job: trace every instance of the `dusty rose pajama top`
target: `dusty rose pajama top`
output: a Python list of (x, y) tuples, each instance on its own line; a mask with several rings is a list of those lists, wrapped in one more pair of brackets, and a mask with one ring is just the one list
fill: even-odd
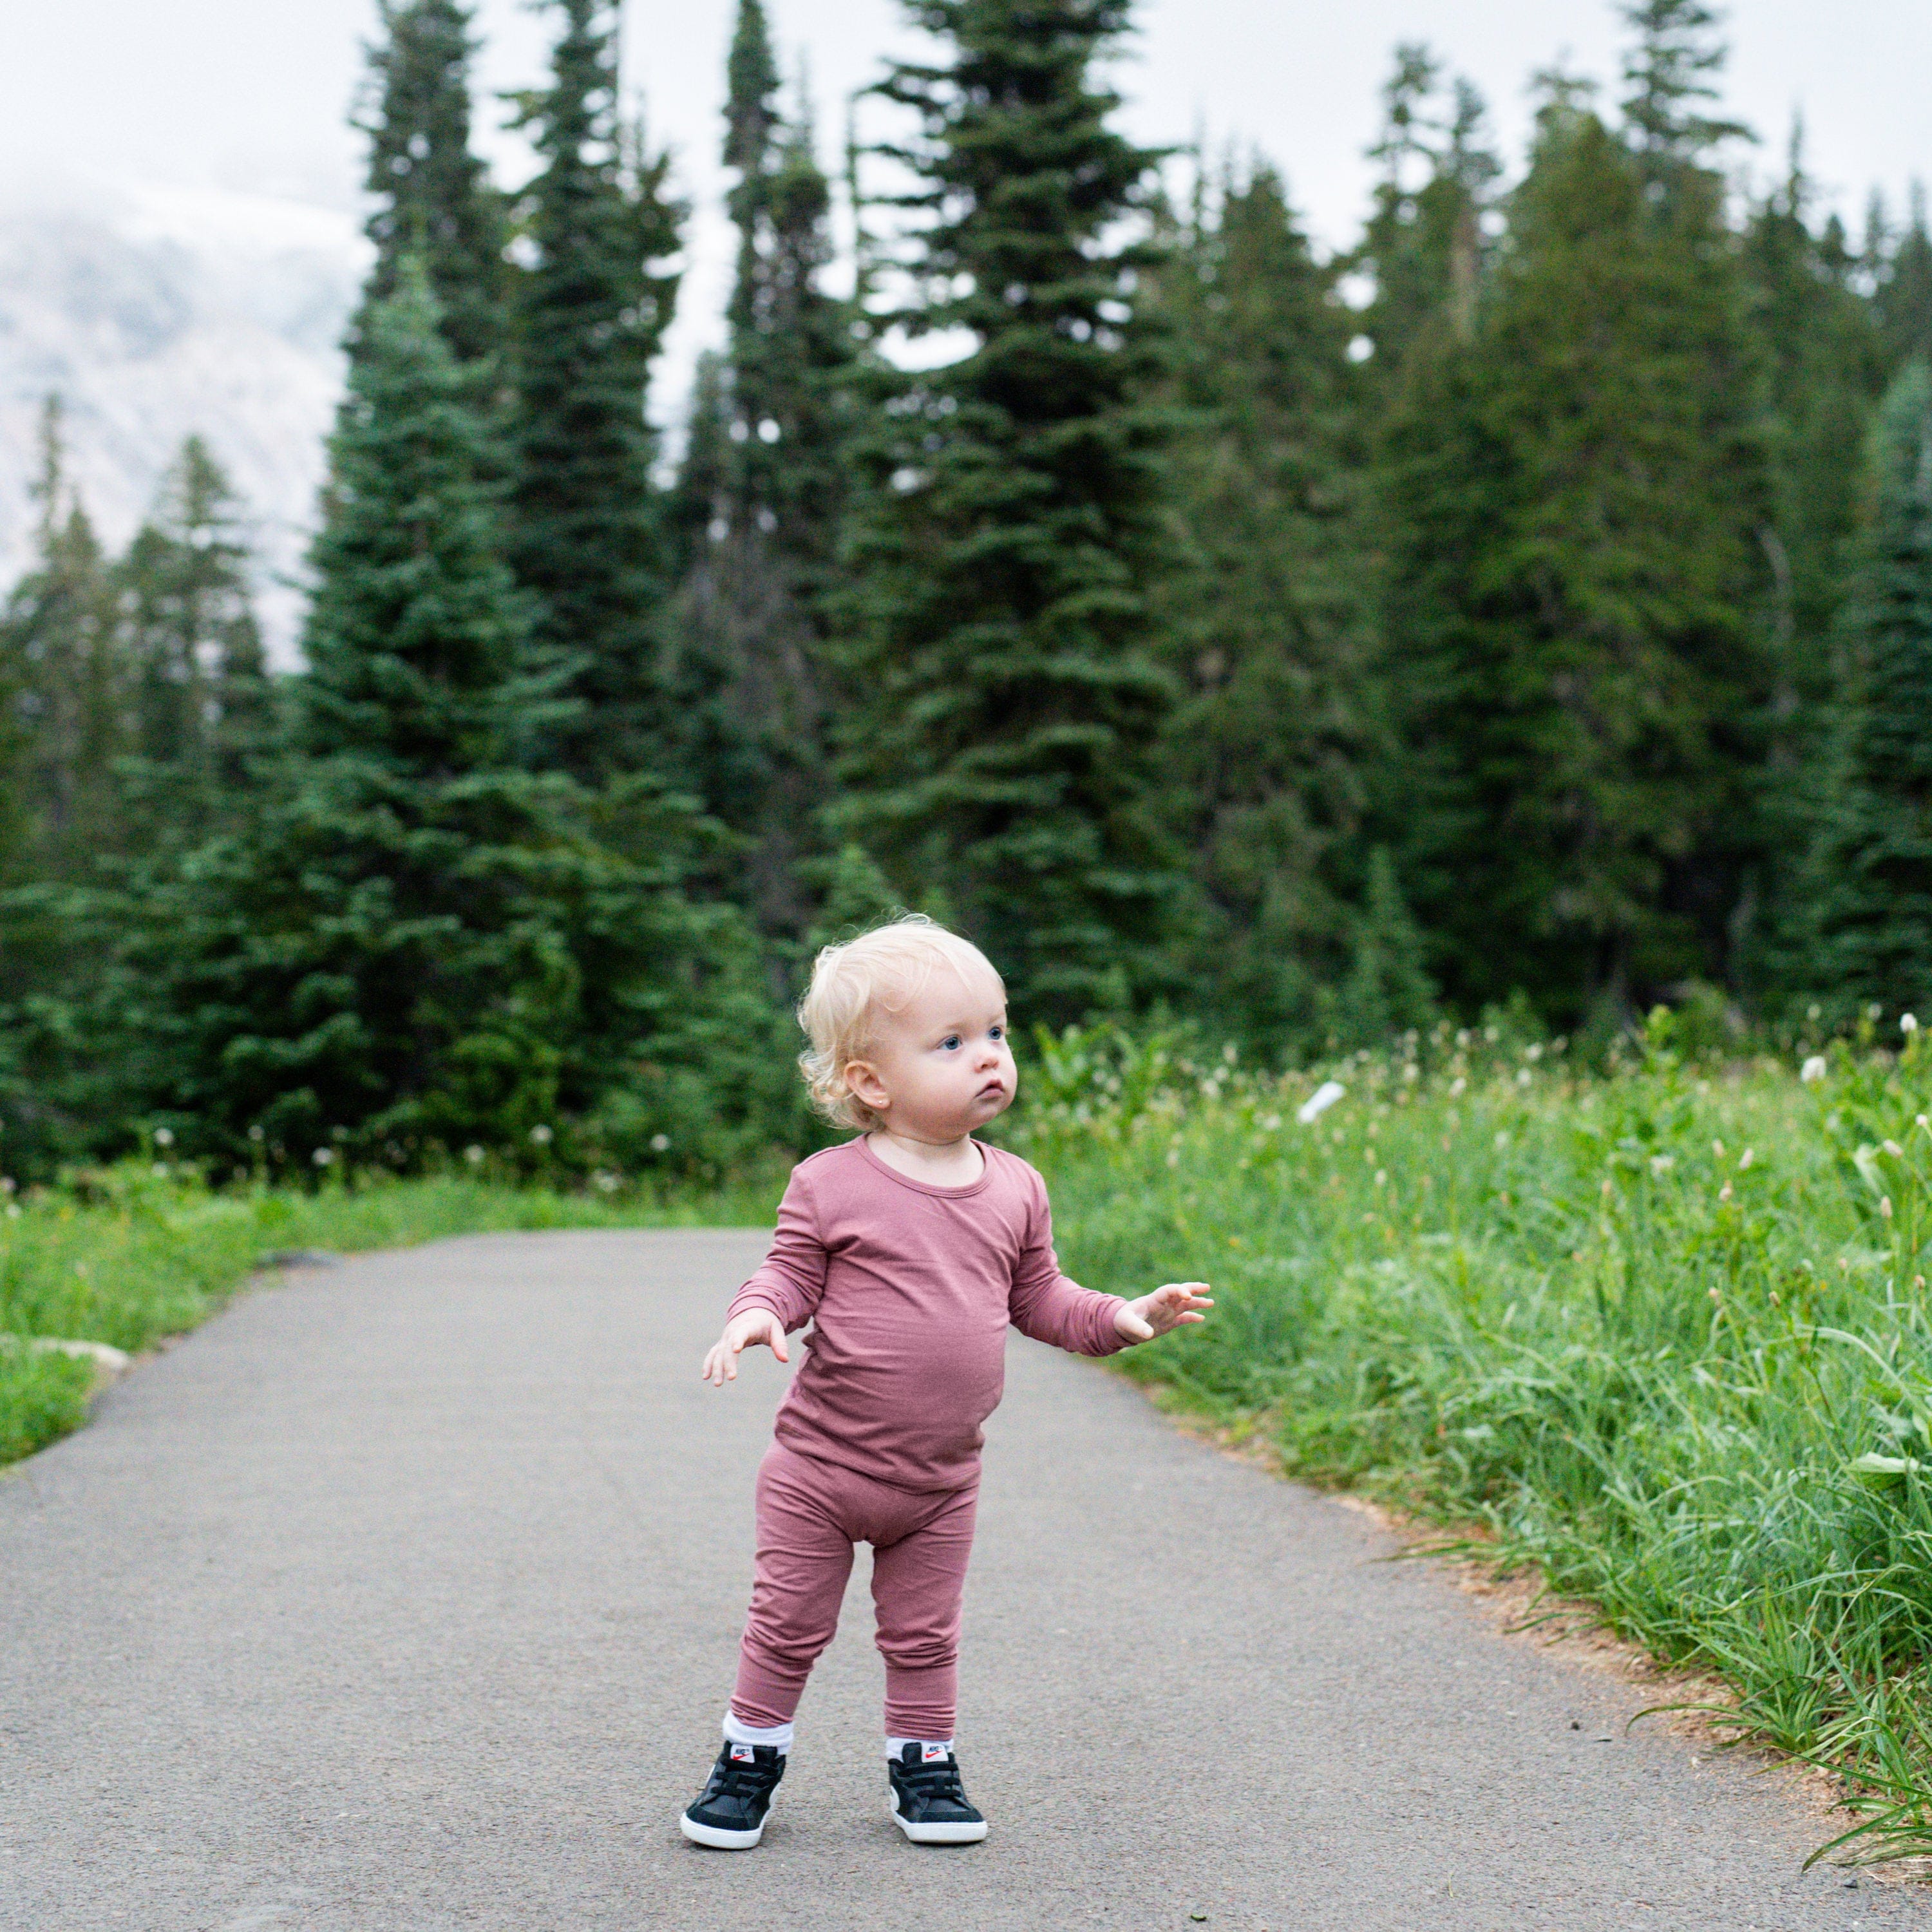
[(788, 1332), (813, 1324), (802, 1360), (775, 1420), (777, 1440), (796, 1451), (909, 1490), (962, 1489), (977, 1481), (983, 1424), (1002, 1396), (1006, 1328), (1070, 1352), (1101, 1357), (1126, 1346), (1114, 1325), (1119, 1298), (1084, 1289), (1061, 1274), (1054, 1252), (1047, 1190), (1039, 1173), (1018, 1156), (982, 1143), (983, 1174), (963, 1187), (929, 1185), (886, 1167), (862, 1137), (809, 1157), (794, 1170), (778, 1213), (776, 1234), (767, 1258), (732, 1301), (730, 1315), (759, 1306), (776, 1313)]

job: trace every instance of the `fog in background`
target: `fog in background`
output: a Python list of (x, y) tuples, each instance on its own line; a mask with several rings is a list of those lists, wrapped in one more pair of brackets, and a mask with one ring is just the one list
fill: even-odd
[[(76, 475), (107, 537), (124, 541), (169, 452), (188, 429), (202, 428), (248, 494), (272, 573), (295, 568), (340, 367), (334, 344), (359, 272), (360, 142), (346, 123), (376, 13), (368, 0), (0, 0), (0, 581), (24, 562), (33, 415), (50, 387), (68, 397)], [(1359, 0), (1349, 8), (1266, 0), (1142, 0), (1139, 31), (1115, 71), (1129, 130), (1150, 143), (1205, 138), (1210, 154), (1258, 149), (1276, 163), (1319, 244), (1348, 246), (1367, 207), (1380, 91), (1397, 40), (1424, 39), (1484, 92), (1505, 158), (1521, 157), (1530, 74), (1559, 60), (1598, 80), (1613, 104), (1622, 30), (1612, 6), (1585, 0)], [(1793, 111), (1803, 112), (1808, 167), (1856, 234), (1874, 185), (1899, 214), (1912, 178), (1931, 173), (1932, 9), (1922, 0), (1742, 0), (1730, 10), (1727, 106), (1764, 138), (1736, 160), (1756, 181), (1782, 171)], [(716, 155), (731, 0), (630, 0), (626, 22), (625, 77), (694, 206), (686, 282), (651, 407), (674, 433), (696, 353), (718, 338), (731, 250)], [(787, 70), (806, 64), (826, 164), (836, 166), (849, 94), (877, 76), (884, 53), (916, 49), (894, 0), (766, 0)], [(521, 0), (482, 0), (478, 142), (512, 182), (527, 168), (493, 94), (540, 79), (550, 21)], [(285, 658), (298, 603), (290, 589), (271, 595), (270, 623)]]

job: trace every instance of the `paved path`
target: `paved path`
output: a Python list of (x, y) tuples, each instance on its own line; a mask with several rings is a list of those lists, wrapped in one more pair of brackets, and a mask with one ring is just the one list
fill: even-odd
[(994, 1422), (968, 1612), (962, 1750), (994, 1836), (960, 1852), (908, 1847), (884, 1819), (877, 1720), (880, 1680), (860, 1568), (844, 1634), (808, 1693), (796, 1759), (762, 1850), (732, 1857), (685, 1846), (674, 1820), (712, 1754), (748, 1576), (749, 1486), (781, 1378), (767, 1358), (724, 1394), (698, 1384), (697, 1357), (762, 1244), (752, 1234), (687, 1232), (476, 1238), (298, 1275), (256, 1293), (107, 1395), (92, 1427), (0, 1480), (0, 1927), (27, 1932), (403, 1932), (680, 1928), (1352, 1928), (1402, 1932), (1932, 1925), (1924, 1895), (1796, 1869), (1816, 1832), (1741, 1766), (1693, 1767), (1686, 1748), (1657, 1734), (1595, 1742), (1637, 1699), (1524, 1642), (1496, 1638), (1466, 1600), (1422, 1566), (1375, 1563), (1384, 1544), (1358, 1516), (1184, 1438), (1106, 1371), (1016, 1340), (1007, 1402)]

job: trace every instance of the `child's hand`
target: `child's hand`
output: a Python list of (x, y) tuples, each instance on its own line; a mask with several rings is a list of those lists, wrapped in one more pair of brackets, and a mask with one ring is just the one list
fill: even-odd
[(718, 1388), (737, 1376), (737, 1356), (746, 1347), (760, 1344), (770, 1346), (778, 1362), (787, 1362), (789, 1359), (782, 1324), (777, 1315), (766, 1309), (748, 1309), (728, 1323), (718, 1342), (706, 1354), (701, 1371), (702, 1377)]
[(1198, 1311), (1214, 1306), (1211, 1298), (1202, 1292), (1209, 1285), (1202, 1282), (1168, 1284), (1136, 1300), (1123, 1303), (1115, 1311), (1116, 1330), (1130, 1342), (1144, 1342), (1184, 1324), (1203, 1322), (1206, 1317)]

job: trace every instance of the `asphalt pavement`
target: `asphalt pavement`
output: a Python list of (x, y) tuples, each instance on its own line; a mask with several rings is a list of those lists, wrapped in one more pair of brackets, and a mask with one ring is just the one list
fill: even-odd
[(1178, 1433), (1118, 1376), (1015, 1338), (1006, 1401), (992, 1425), (962, 1666), (962, 1764), (993, 1834), (968, 1849), (909, 1846), (886, 1818), (876, 1658), (862, 1555), (841, 1636), (808, 1690), (793, 1761), (760, 1850), (722, 1855), (684, 1844), (674, 1822), (713, 1756), (751, 1571), (751, 1486), (783, 1373), (762, 1354), (723, 1393), (700, 1383), (698, 1360), (763, 1243), (750, 1232), (684, 1231), (476, 1238), (291, 1274), (260, 1288), (104, 1395), (88, 1429), (0, 1477), (0, 1927), (22, 1931), (604, 1932), (604, 1928), (1350, 1928), (1350, 1932), (1594, 1932), (1595, 1928), (1749, 1932), (1932, 1925), (1928, 1894), (1799, 1864), (1821, 1832), (1782, 1786), (1649, 1725), (1624, 1730), (1642, 1693), (1524, 1639), (1499, 1637), (1480, 1607), (1426, 1564), (1382, 1562), (1394, 1546), (1365, 1517)]

